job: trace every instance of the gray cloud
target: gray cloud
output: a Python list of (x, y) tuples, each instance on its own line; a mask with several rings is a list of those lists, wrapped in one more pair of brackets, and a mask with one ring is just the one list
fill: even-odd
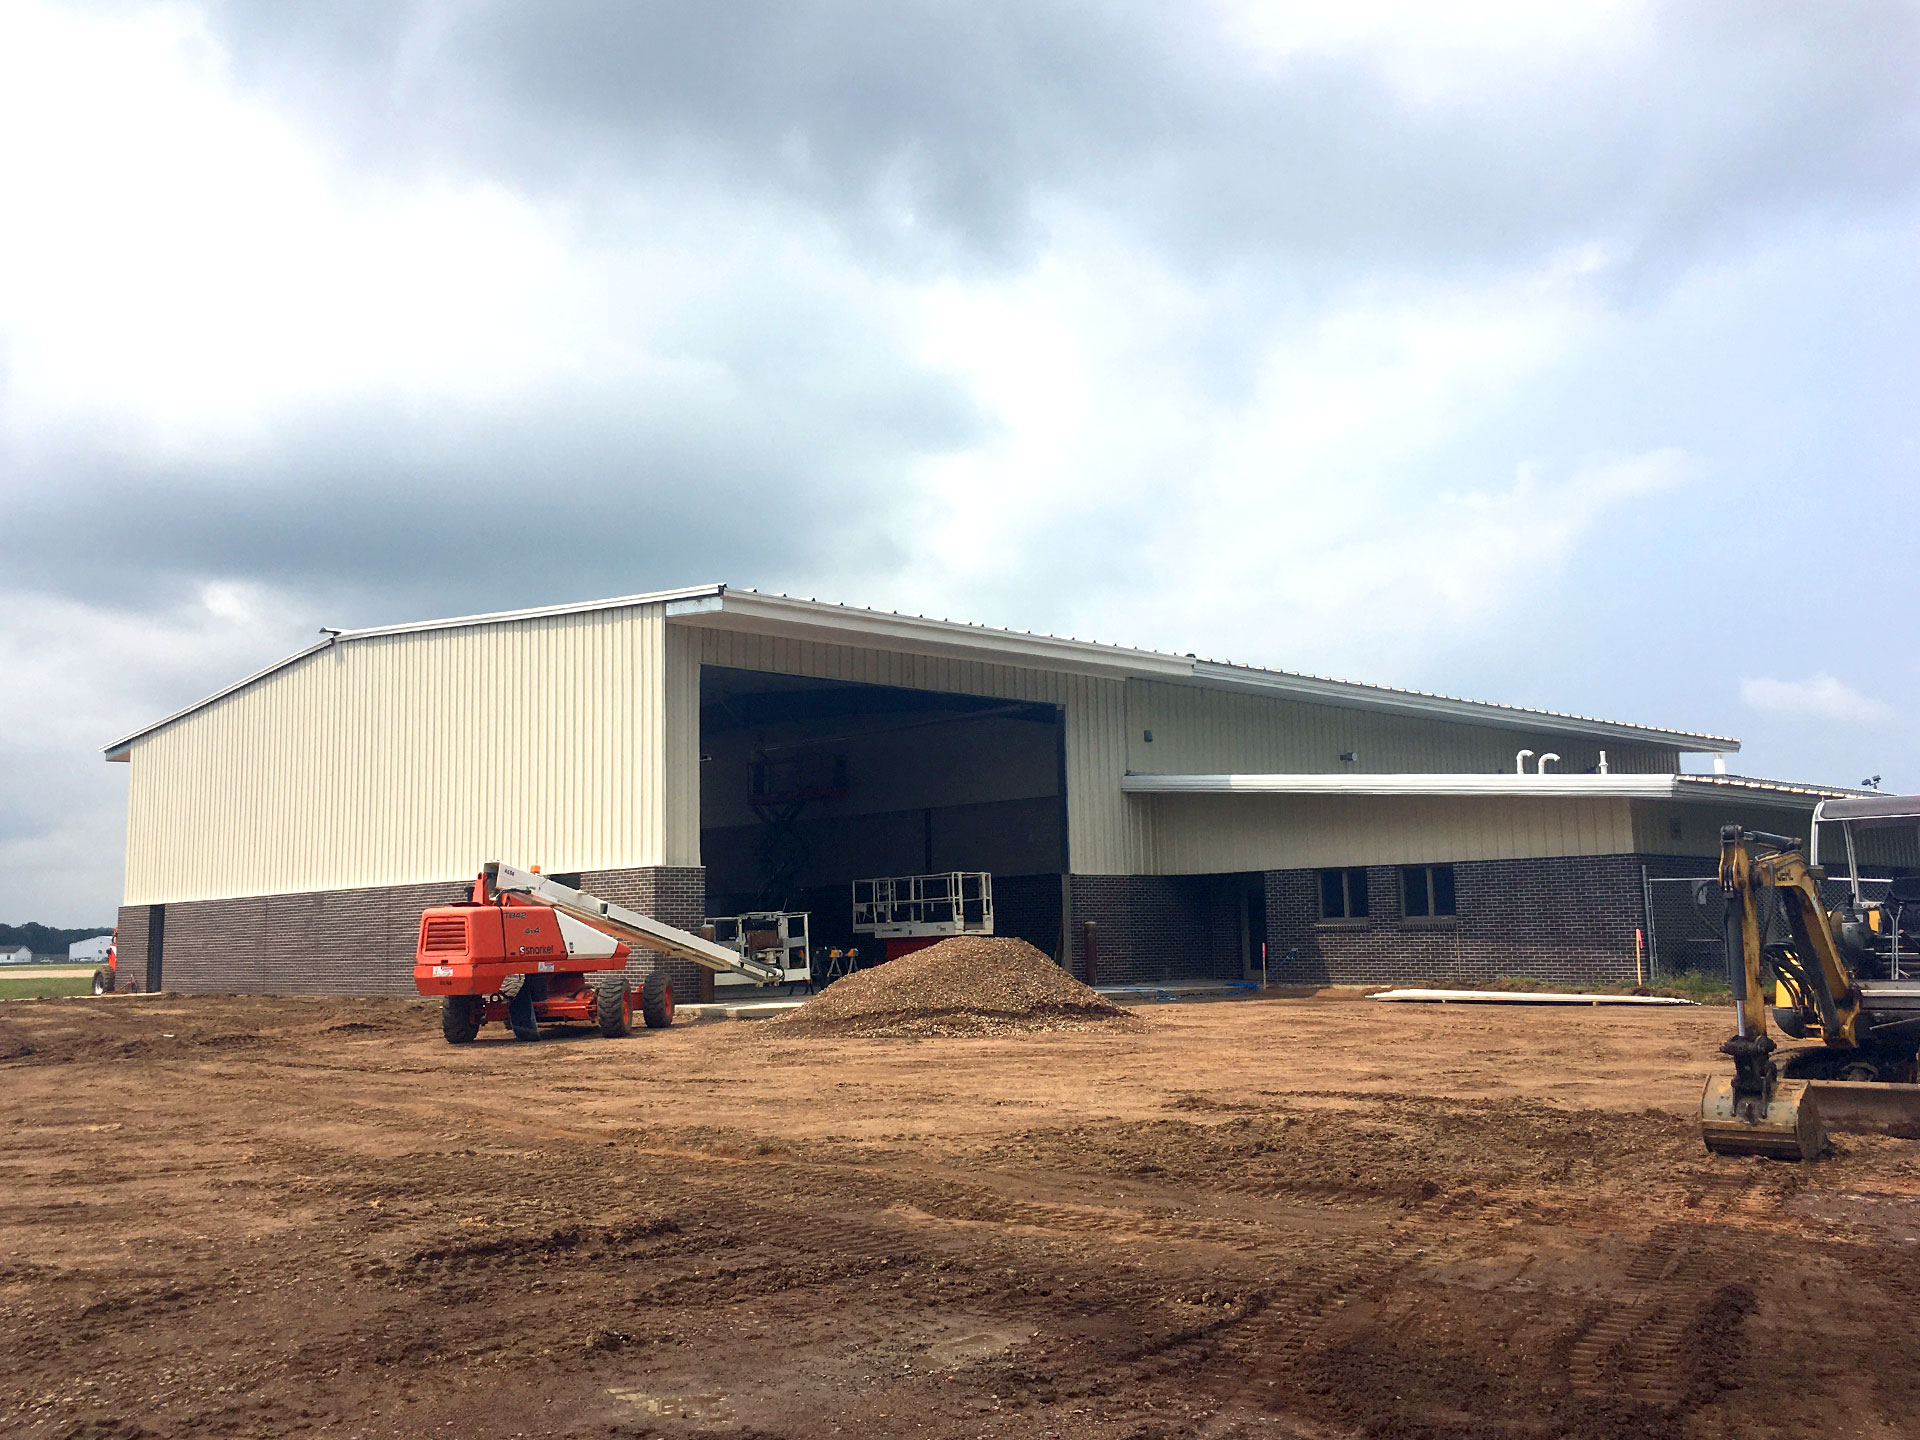
[(1658, 270), (1795, 206), (1874, 210), (1916, 192), (1920, 143), (1913, 73), (1920, 58), (1920, 11), (1899, 3), (1660, 6), (1646, 42), (1618, 55), (1560, 54), (1455, 94), (1414, 98), (1398, 92), (1367, 50), (1304, 53), (1270, 64), (1194, 8), (1029, 3), (875, 6), (846, 3), (579, 4), (227, 5), (220, 15), (248, 74), (278, 96), (299, 95), (374, 161), (473, 168), (564, 193), (638, 174), (759, 190), (831, 219), (868, 253), (905, 267), (1020, 263), (1045, 238), (1044, 206), (1062, 201), (1093, 206), (1189, 264), (1261, 259), (1335, 266), (1496, 264), (1599, 238)]
[(352, 598), (354, 623), (421, 606), (479, 608), (612, 593), (725, 575), (792, 576), (798, 556), (835, 553), (857, 567), (898, 564), (890, 529), (902, 466), (967, 442), (980, 425), (961, 399), (908, 373), (822, 407), (763, 383), (730, 403), (676, 404), (645, 393), (565, 393), (479, 410), (445, 406), (426, 418), (399, 403), (303, 414), (234, 458), (175, 458), (100, 450), (39, 458), (30, 481), (0, 495), (0, 524), (43, 540), (20, 554), (12, 582), (136, 606), (162, 587), (233, 578)]

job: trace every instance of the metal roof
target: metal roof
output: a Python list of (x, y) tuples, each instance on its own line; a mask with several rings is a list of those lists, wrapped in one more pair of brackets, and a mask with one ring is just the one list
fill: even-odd
[(1855, 791), (1848, 793), (1850, 798), (1827, 800), (1819, 807), (1816, 818), (1823, 821), (1846, 821), (1868, 824), (1874, 823), (1885, 824), (1912, 823), (1920, 819), (1920, 795), (1886, 795), (1875, 792)]
[(596, 600), (333, 632), (327, 638), (103, 747), (108, 760), (124, 760), (132, 743), (240, 691), (331, 646), (386, 636), (497, 624), (665, 602), (668, 619), (691, 625), (877, 646), (1023, 666), (1165, 680), (1423, 718), (1670, 745), (1685, 751), (1738, 751), (1738, 739), (1367, 684), (1057, 636), (854, 607), (710, 584)]

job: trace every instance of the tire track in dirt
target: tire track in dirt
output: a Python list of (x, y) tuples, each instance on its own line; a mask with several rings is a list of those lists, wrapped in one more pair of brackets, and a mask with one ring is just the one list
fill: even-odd
[(1727, 1277), (1730, 1258), (1719, 1232), (1729, 1218), (1747, 1205), (1759, 1177), (1750, 1169), (1744, 1173), (1709, 1177), (1693, 1198), (1706, 1213), (1699, 1219), (1661, 1223), (1635, 1251), (1625, 1268), (1625, 1278), (1634, 1288), (1609, 1308), (1571, 1350), (1568, 1375), (1576, 1391), (1592, 1396), (1621, 1394), (1647, 1404), (1673, 1408), (1682, 1402), (1697, 1360), (1682, 1343), (1703, 1323)]

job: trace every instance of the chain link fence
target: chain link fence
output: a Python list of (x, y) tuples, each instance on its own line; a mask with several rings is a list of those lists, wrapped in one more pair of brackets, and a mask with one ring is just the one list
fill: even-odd
[[(1642, 867), (1643, 895), (1647, 951), (1646, 970), (1648, 984), (1670, 983), (1682, 976), (1700, 974), (1724, 979), (1725, 967), (1721, 895), (1717, 873), (1688, 877), (1655, 877)], [(1852, 894), (1845, 879), (1829, 878), (1821, 883), (1822, 905), (1831, 910), (1850, 900)], [(1883, 896), (1889, 881), (1886, 877), (1860, 877), (1862, 898), (1871, 902)], [(1770, 932), (1782, 923), (1777, 915), (1769, 926)], [(1769, 942), (1782, 936), (1769, 933)]]

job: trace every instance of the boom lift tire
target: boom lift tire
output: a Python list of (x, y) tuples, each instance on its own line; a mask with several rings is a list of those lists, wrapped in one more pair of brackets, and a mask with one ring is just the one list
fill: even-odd
[(112, 988), (109, 974), (106, 969), (102, 968), (93, 972), (92, 979), (92, 995), (98, 996), (110, 993)]
[(665, 1028), (672, 1023), (674, 1011), (674, 1001), (670, 985), (665, 975), (657, 972), (646, 977), (641, 986), (641, 1008), (645, 1024), (649, 1028)]
[(592, 988), (595, 999), (595, 1017), (602, 1035), (608, 1038), (619, 1038), (631, 1033), (631, 1012), (628, 984), (624, 972), (613, 972), (593, 977)]
[(442, 1026), (444, 1039), (451, 1044), (471, 1043), (476, 1037), (481, 1023), (483, 997), (468, 995), (451, 995), (443, 998), (442, 1013)]

